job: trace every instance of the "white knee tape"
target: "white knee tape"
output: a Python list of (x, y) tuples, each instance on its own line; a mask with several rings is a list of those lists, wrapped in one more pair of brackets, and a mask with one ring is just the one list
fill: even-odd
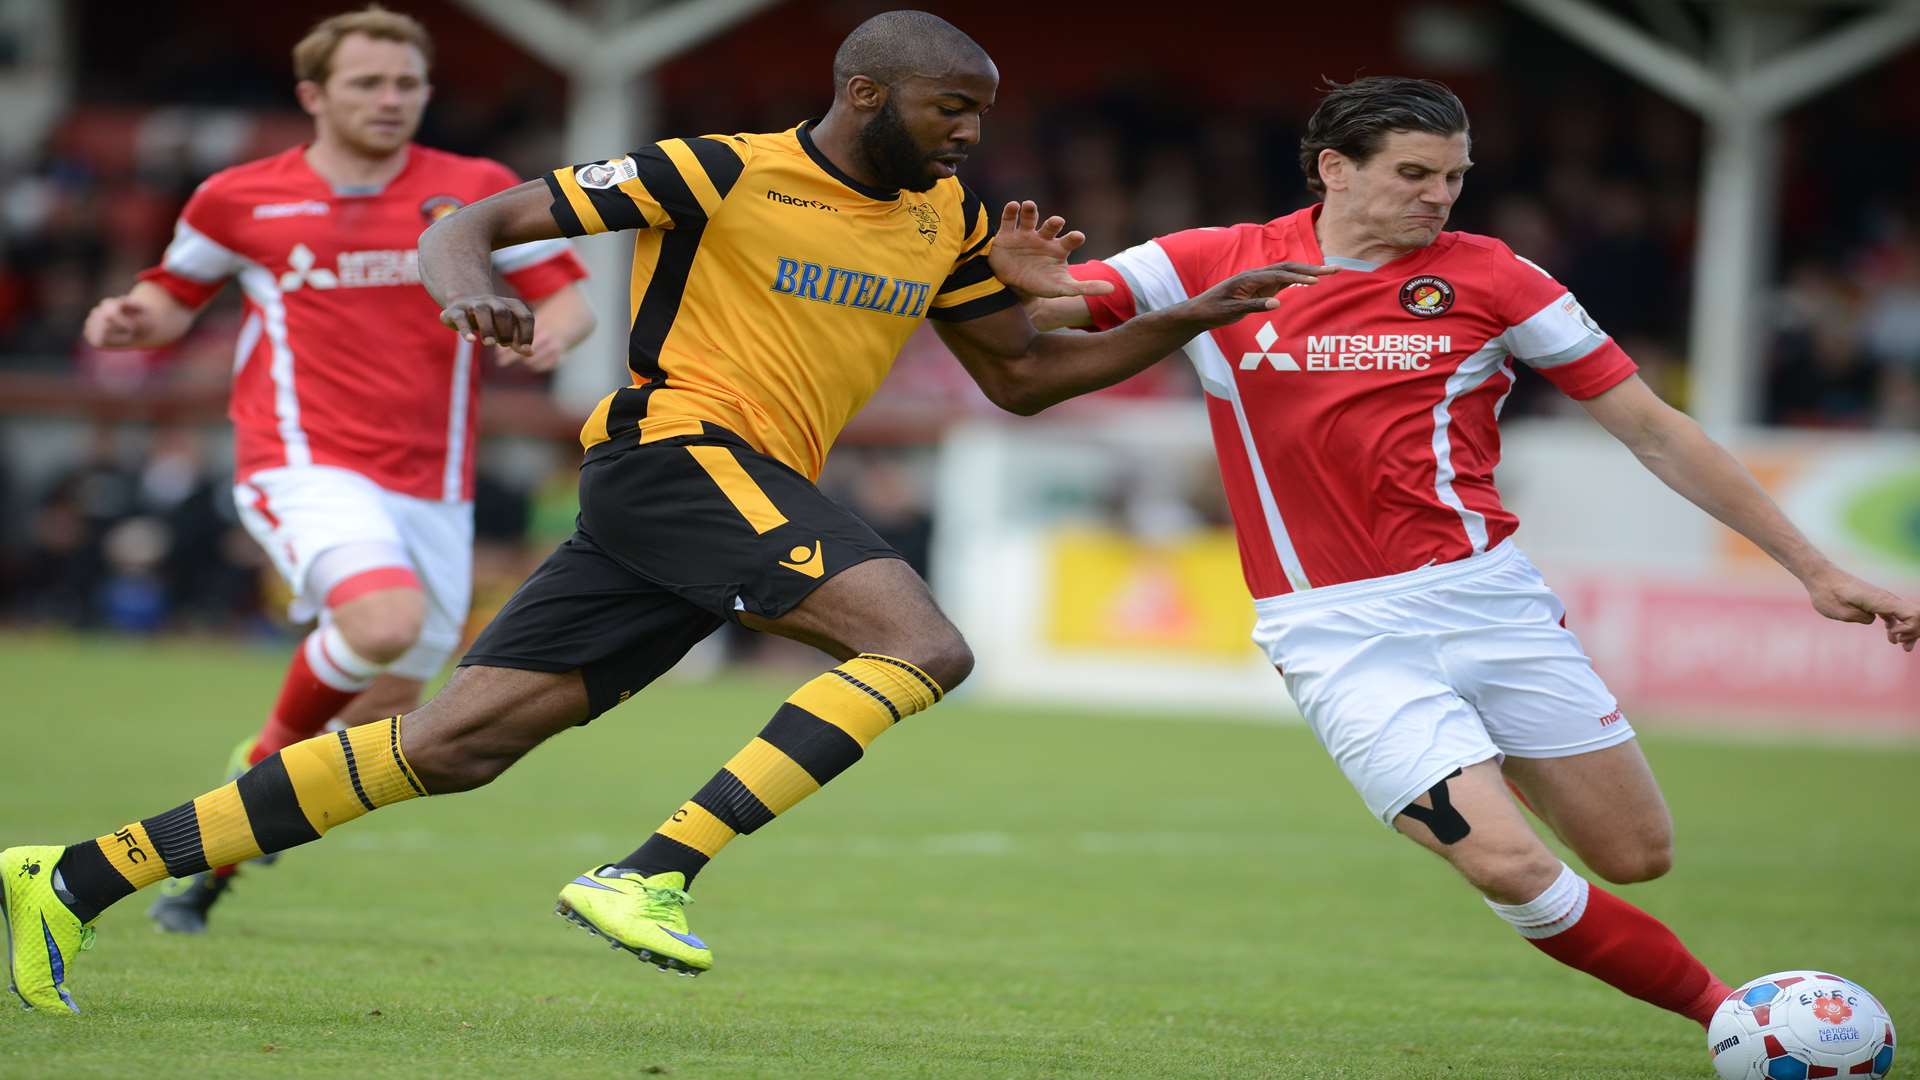
[(303, 644), (308, 664), (320, 681), (333, 688), (345, 692), (356, 692), (367, 688), (385, 666), (360, 656), (351, 648), (337, 626), (327, 619), (310, 633)]

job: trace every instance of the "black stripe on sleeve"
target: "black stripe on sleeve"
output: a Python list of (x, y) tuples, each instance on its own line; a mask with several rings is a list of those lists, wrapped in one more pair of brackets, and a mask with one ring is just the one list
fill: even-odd
[(563, 235), (569, 237), (578, 237), (586, 235), (587, 230), (578, 217), (561, 187), (558, 178), (549, 172), (544, 178), (552, 197), (550, 212)]
[(141, 822), (171, 877), (187, 877), (210, 869), (204, 855), (203, 844), (195, 805), (190, 802)]
[[(639, 179), (669, 217), (676, 229), (684, 229), (703, 223), (706, 215), (676, 165), (657, 144), (634, 152), (631, 156), (638, 168)], [(622, 194), (622, 198), (631, 205), (631, 201)]]
[(860, 759), (864, 753), (857, 740), (840, 728), (788, 702), (780, 708), (759, 737), (781, 751), (798, 764), (818, 783), (824, 785)]
[(1012, 290), (1003, 288), (992, 293), (952, 307), (928, 309), (928, 317), (937, 321), (954, 322), (967, 321), (989, 315), (1018, 304), (1018, 297)]
[(609, 232), (650, 228), (653, 223), (648, 220), (642, 209), (631, 196), (616, 186), (605, 189), (593, 189), (582, 186), (582, 190), (594, 207)]
[[(984, 208), (981, 198), (970, 188), (962, 184), (962, 193), (961, 216), (966, 236), (971, 236), (982, 217)], [(987, 221), (986, 236), (990, 238), (993, 234), (992, 222)]]
[(967, 261), (949, 275), (937, 291), (938, 295), (977, 284), (994, 276), (990, 260), (976, 257)]
[(745, 164), (737, 154), (719, 142), (709, 138), (701, 137), (686, 139), (687, 144), (703, 168), (720, 197), (724, 200), (742, 173)]
[(739, 834), (749, 834), (773, 820), (775, 815), (751, 790), (730, 771), (723, 767), (691, 800)]
[(239, 778), (237, 788), (257, 844), (265, 855), (319, 839), (319, 835), (310, 824), (301, 808), (280, 754), (275, 752)]

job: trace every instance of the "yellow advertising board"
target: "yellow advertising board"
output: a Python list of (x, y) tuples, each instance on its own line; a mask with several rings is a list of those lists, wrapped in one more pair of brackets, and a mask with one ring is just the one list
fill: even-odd
[(1234, 534), (1225, 529), (1194, 532), (1169, 543), (1149, 543), (1111, 529), (1071, 528), (1051, 531), (1044, 540), (1046, 566), (1045, 641), (1062, 652), (1145, 652), (1159, 659), (1244, 659), (1249, 655), (1253, 613), (1245, 588)]

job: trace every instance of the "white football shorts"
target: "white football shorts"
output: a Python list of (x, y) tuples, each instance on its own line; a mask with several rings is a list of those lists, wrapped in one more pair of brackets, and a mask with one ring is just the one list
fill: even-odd
[(1388, 826), (1407, 805), (1459, 768), (1503, 755), (1545, 759), (1591, 752), (1627, 741), (1635, 734), (1564, 620), (1565, 609), (1530, 561), (1508, 540), (1482, 554), (1405, 573), (1257, 600), (1254, 640), (1285, 677), (1289, 691), (1312, 729), (1374, 814)]
[[(262, 470), (235, 484), (235, 506), (248, 532), (265, 550), (293, 594), (288, 616), (298, 623), (325, 616), (325, 592), (337, 579), (354, 573), (390, 567), (398, 557), (416, 575), (426, 592), (427, 610), (417, 644), (385, 670), (392, 674), (426, 681), (439, 672), (462, 640), (472, 592), (473, 504), (423, 499), (389, 491), (361, 474), (339, 467), (311, 465)], [(316, 580), (312, 568), (324, 553), (366, 553), (367, 566), (328, 565), (325, 583)]]

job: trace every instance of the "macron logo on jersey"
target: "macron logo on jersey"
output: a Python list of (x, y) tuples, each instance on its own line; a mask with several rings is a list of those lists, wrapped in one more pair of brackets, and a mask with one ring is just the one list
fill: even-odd
[(297, 244), (288, 257), (289, 270), (280, 277), (279, 284), (284, 293), (310, 286), (315, 289), (353, 288), (416, 285), (420, 283), (417, 249), (389, 249), (342, 252), (337, 260), (337, 271), (316, 265), (318, 261), (314, 253), (304, 244)]
[(256, 205), (251, 212), (255, 220), (266, 220), (300, 216), (323, 216), (330, 213), (329, 203), (315, 200), (297, 202)]

